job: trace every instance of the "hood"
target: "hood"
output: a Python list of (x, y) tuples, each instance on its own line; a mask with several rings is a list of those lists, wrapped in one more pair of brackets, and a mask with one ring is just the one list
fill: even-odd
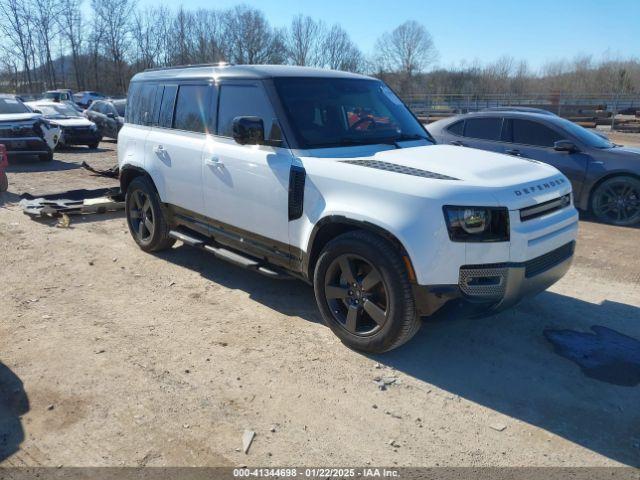
[(0, 114), (0, 122), (12, 122), (23, 121), (34, 120), (42, 117), (42, 115), (37, 113), (33, 113), (29, 112), (30, 113), (10, 114)]
[(615, 155), (623, 155), (631, 158), (636, 157), (640, 160), (640, 148), (634, 147), (620, 146), (622, 147), (617, 147), (606, 150), (607, 153)]
[[(316, 151), (307, 151), (301, 156), (319, 156), (361, 166), (370, 170), (378, 170), (390, 180), (389, 175), (397, 176), (396, 181), (404, 181), (407, 175), (424, 177), (425, 181), (445, 182), (449, 187), (469, 190), (488, 189), (500, 205), (506, 205), (510, 208), (521, 208), (553, 199), (571, 191), (571, 185), (567, 178), (555, 168), (541, 162), (470, 148), (446, 145), (431, 145), (409, 148), (372, 149), (368, 152), (349, 149), (326, 149), (326, 152)], [(410, 169), (404, 172), (394, 166), (406, 167)], [(352, 154), (345, 158), (347, 150)]]
[(80, 126), (84, 127), (88, 126), (93, 125), (93, 122), (83, 117), (72, 117), (74, 118), (58, 119), (51, 119), (50, 122), (55, 125), (58, 125), (64, 127), (75, 127)]

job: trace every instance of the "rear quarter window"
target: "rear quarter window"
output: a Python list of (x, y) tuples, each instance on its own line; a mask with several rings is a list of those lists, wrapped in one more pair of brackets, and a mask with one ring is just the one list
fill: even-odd
[(464, 125), (464, 120), (460, 120), (447, 127), (447, 131), (452, 134), (461, 136), (463, 135)]

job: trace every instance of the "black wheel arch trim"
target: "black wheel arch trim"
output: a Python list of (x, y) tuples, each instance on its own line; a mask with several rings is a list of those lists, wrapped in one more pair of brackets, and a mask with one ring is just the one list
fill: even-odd
[[(406, 249), (400, 240), (389, 231), (378, 225), (368, 221), (354, 219), (341, 215), (330, 215), (320, 219), (314, 227), (309, 237), (306, 250), (302, 252), (301, 259), (301, 266), (300, 270), (307, 279), (313, 278), (313, 273), (316, 262), (323, 247), (329, 241), (337, 235), (331, 236), (323, 241), (322, 237), (318, 237), (318, 234), (327, 227), (335, 226), (338, 227), (342, 226), (347, 228), (343, 231), (339, 231), (338, 235), (347, 231), (359, 229), (371, 232), (384, 238), (399, 248), (400, 253), (404, 260), (406, 266), (409, 271), (409, 279), (412, 284), (416, 283), (415, 272), (411, 259)], [(316, 244), (317, 239), (320, 243)]]
[(126, 190), (133, 179), (139, 176), (144, 176), (148, 177), (156, 189), (155, 184), (153, 180), (147, 171), (141, 167), (133, 165), (127, 164), (120, 168), (119, 174), (119, 178), (120, 186), (122, 194), (126, 194)]

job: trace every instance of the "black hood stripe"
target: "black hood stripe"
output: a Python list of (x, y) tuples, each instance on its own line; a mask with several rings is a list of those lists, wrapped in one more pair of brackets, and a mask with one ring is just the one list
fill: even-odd
[(425, 170), (404, 166), (377, 160), (342, 160), (341, 163), (345, 163), (367, 167), (391, 172), (414, 176), (433, 179), (448, 180), (459, 180), (459, 179), (445, 175), (432, 172)]

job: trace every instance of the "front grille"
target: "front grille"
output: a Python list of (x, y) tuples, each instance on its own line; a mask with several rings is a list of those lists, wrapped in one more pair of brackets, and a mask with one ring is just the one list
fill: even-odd
[(548, 253), (525, 262), (525, 277), (528, 278), (538, 275), (554, 267), (565, 260), (569, 258), (573, 255), (575, 247), (575, 242), (570, 242)]
[(91, 132), (91, 127), (87, 126), (74, 126), (72, 127), (64, 127), (63, 130), (66, 133), (75, 133), (79, 134), (83, 133), (87, 133)]
[(506, 288), (507, 268), (496, 267), (492, 268), (473, 267), (464, 267), (460, 268), (459, 277), (459, 286), (463, 293), (470, 296), (483, 297), (494, 297), (498, 298), (503, 296)]
[(34, 129), (33, 125), (21, 125), (17, 126), (0, 126), (0, 138), (18, 138), (31, 137), (38, 136)]
[(520, 217), (521, 221), (527, 221), (562, 209), (568, 207), (571, 203), (571, 194), (568, 194), (549, 201), (524, 208), (520, 210)]

